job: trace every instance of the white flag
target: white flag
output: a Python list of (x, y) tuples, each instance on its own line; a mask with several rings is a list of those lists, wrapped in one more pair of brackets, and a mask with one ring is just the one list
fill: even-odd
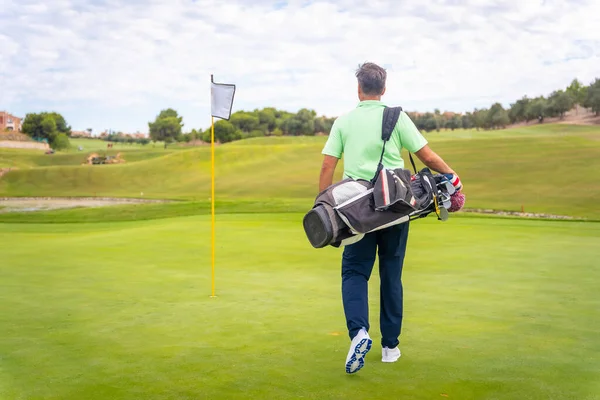
[(231, 84), (224, 84), (214, 83), (211, 75), (211, 113), (213, 117), (217, 117), (222, 119), (229, 120), (231, 113), (235, 91), (235, 85)]

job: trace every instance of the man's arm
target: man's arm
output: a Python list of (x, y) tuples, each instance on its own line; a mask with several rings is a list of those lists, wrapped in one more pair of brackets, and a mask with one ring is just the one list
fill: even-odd
[(398, 121), (397, 129), (400, 135), (400, 144), (409, 151), (413, 153), (429, 168), (440, 173), (448, 173), (455, 174), (455, 172), (428, 146), (427, 141), (422, 135), (414, 123), (406, 113), (402, 112)]
[(448, 173), (456, 175), (455, 171), (446, 164), (442, 158), (438, 155), (427, 145), (425, 145), (418, 151), (414, 153), (426, 166), (435, 171), (441, 173)]
[(339, 159), (335, 157), (325, 154), (320, 173), (319, 186), (319, 192), (323, 191), (333, 183), (333, 176)]

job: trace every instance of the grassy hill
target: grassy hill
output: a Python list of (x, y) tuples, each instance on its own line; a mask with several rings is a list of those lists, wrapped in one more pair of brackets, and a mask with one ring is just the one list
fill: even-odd
[(150, 147), (146, 149), (140, 148), (123, 149), (117, 148), (110, 150), (96, 150), (82, 151), (70, 150), (66, 152), (60, 152), (50, 155), (44, 154), (42, 150), (19, 149), (4, 148), (0, 149), (0, 168), (10, 167), (23, 169), (24, 168), (46, 167), (57, 166), (77, 166), (82, 164), (90, 154), (95, 153), (103, 155), (115, 156), (117, 153), (121, 153), (124, 159), (128, 162), (134, 162), (166, 155), (167, 153), (158, 146), (155, 148)]
[[(599, 219), (600, 215), (596, 202), (600, 195), (600, 182), (593, 172), (600, 170), (600, 128), (586, 126), (542, 125), (507, 130), (482, 132), (461, 130), (428, 134), (431, 146), (459, 172), (464, 182), (468, 207), (519, 210), (523, 206), (526, 211), (578, 216)], [(165, 150), (158, 148), (134, 149), (123, 153), (127, 163), (122, 165), (88, 166), (79, 165), (86, 154), (71, 153), (48, 156), (20, 151), (0, 151), (0, 163), (12, 162), (23, 167), (0, 178), (0, 196), (106, 196), (143, 197), (204, 201), (210, 197), (210, 149), (206, 147), (174, 150)], [(216, 150), (217, 174), (217, 196), (223, 200), (305, 199), (308, 206), (316, 193), (324, 137), (285, 137), (252, 139), (219, 146)]]
[[(103, 151), (107, 149), (108, 142), (104, 140), (96, 138), (71, 138), (70, 143), (71, 147), (70, 151), (77, 151), (78, 147), (82, 147), (84, 151)], [(161, 149), (164, 147), (164, 142), (152, 142), (146, 145), (142, 145), (137, 143), (131, 143), (111, 142), (114, 150), (123, 151), (138, 150)], [(177, 147), (169, 147), (173, 149)]]

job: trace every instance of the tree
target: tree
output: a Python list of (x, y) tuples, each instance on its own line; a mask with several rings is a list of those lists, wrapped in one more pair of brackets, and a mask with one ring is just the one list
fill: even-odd
[(434, 117), (436, 125), (436, 129), (439, 133), (441, 125), (441, 115), (440, 110), (436, 108), (434, 111), (434, 113), (435, 117)]
[(200, 133), (200, 140), (201, 140), (206, 143), (210, 143), (211, 141), (211, 129), (210, 127)]
[[(26, 115), (21, 128), (22, 132), (35, 139), (40, 140), (46, 140), (52, 148), (59, 134), (64, 134), (67, 138), (68, 143), (68, 136), (71, 132), (71, 128), (67, 124), (64, 118), (59, 114), (55, 112), (44, 112), (40, 113), (30, 113)], [(59, 139), (64, 142), (64, 139)]]
[(559, 90), (552, 93), (549, 98), (549, 105), (551, 109), (552, 114), (560, 116), (560, 120), (564, 118), (564, 114), (568, 111), (574, 106), (575, 102), (574, 98), (568, 93), (561, 90)]
[(500, 103), (494, 103), (487, 113), (485, 119), (487, 127), (492, 128), (505, 128), (507, 124), (508, 126), (509, 120), (508, 114)]
[(265, 136), (265, 132), (259, 129), (255, 129), (243, 136), (247, 138), (261, 137)]
[(49, 115), (46, 115), (42, 117), (40, 124), (41, 126), (41, 131), (43, 132), (44, 136), (48, 138), (50, 142), (53, 142), (58, 134), (56, 122), (53, 117)]
[(526, 110), (530, 100), (526, 95), (522, 99), (518, 100), (513, 104), (512, 103), (508, 114), (510, 122), (513, 123), (524, 121), (524, 120), (528, 122), (530, 119), (527, 117)]
[(473, 127), (472, 118), (472, 113), (468, 112), (466, 114), (462, 116), (461, 121), (462, 119), (462, 128), (465, 129), (470, 129)]
[(231, 115), (230, 122), (238, 129), (248, 133), (253, 130), (258, 129), (260, 121), (258, 116), (256, 116), (251, 113), (239, 111)]
[(200, 135), (196, 129), (192, 129), (190, 132), (183, 134), (182, 133), (181, 140), (187, 143), (195, 141), (199, 138), (199, 134)]
[(462, 127), (462, 118), (460, 115), (456, 114), (445, 123), (445, 127), (452, 130), (457, 129)]
[(472, 119), (473, 125), (478, 131), (481, 129), (487, 129), (486, 121), (487, 119), (487, 114), (488, 110), (486, 109), (474, 109)]
[(276, 128), (276, 110), (273, 108), (266, 108), (258, 112), (259, 123), (265, 126), (268, 131), (271, 132)]
[(430, 113), (426, 113), (422, 118), (422, 122), (423, 128), (426, 132), (430, 132), (434, 130), (440, 130), (437, 128), (439, 128), (437, 120), (434, 114)]
[(586, 96), (584, 102), (584, 107), (591, 108), (593, 112), (595, 112), (597, 116), (600, 115), (600, 79), (596, 79), (594, 83), (587, 87), (587, 91)]
[[(575, 105), (580, 106), (585, 102), (587, 89), (577, 80), (579, 79), (574, 79), (571, 83), (566, 89), (566, 93), (567, 93), (573, 98)], [(578, 107), (576, 107), (576, 114), (578, 114)]]
[(294, 135), (314, 135), (315, 129), (314, 120), (316, 116), (316, 112), (314, 110), (304, 109), (300, 109), (298, 113), (289, 118), (285, 120), (283, 126), (281, 127), (283, 131), (289, 134)]
[(315, 133), (322, 133), (329, 134), (330, 131), (335, 120), (334, 118), (328, 118), (324, 116), (320, 116), (322, 117), (315, 118), (314, 121), (314, 129)]
[(424, 114), (414, 113), (408, 113), (409, 118), (413, 121), (415, 125), (418, 129), (423, 131), (430, 132), (437, 129), (438, 125), (434, 114), (428, 112)]
[(182, 121), (182, 117), (179, 117), (176, 111), (170, 108), (168, 109), (162, 110), (156, 118), (154, 122), (149, 122), (149, 136), (154, 142), (161, 141), (165, 141), (165, 149), (167, 145), (178, 139), (180, 137), (183, 125)]
[(285, 119), (281, 127), (286, 134), (295, 135), (293, 136), (302, 135), (303, 131), (302, 121), (294, 117), (290, 118)]
[[(214, 125), (214, 131), (215, 141), (221, 143), (227, 143), (232, 141), (241, 139), (241, 131), (237, 130), (235, 126), (230, 122), (226, 120), (218, 120)], [(211, 129), (209, 128), (204, 132), (203, 137), (203, 141), (210, 143), (211, 141)]]
[(547, 114), (548, 108), (548, 102), (543, 96), (539, 96), (541, 97), (536, 98), (529, 102), (526, 108), (526, 113), (528, 120), (538, 119), (539, 123), (542, 123), (544, 119)]
[(281, 136), (283, 135), (283, 131), (281, 129), (277, 128), (275, 128), (272, 132), (271, 134), (274, 136)]
[(59, 133), (63, 133), (70, 137), (71, 133), (71, 128), (66, 122), (64, 118), (61, 114), (54, 112), (50, 112), (52, 113), (48, 113), (54, 120), (56, 124), (57, 130)]
[(68, 136), (64, 133), (59, 133), (51, 144), (52, 149), (57, 150), (65, 150), (69, 148), (70, 144)]

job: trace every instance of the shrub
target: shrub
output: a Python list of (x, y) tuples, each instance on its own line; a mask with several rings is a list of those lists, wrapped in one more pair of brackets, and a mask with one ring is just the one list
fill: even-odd
[(63, 133), (59, 133), (50, 144), (53, 150), (65, 150), (69, 148), (70, 146), (70, 142), (68, 137), (67, 134)]

